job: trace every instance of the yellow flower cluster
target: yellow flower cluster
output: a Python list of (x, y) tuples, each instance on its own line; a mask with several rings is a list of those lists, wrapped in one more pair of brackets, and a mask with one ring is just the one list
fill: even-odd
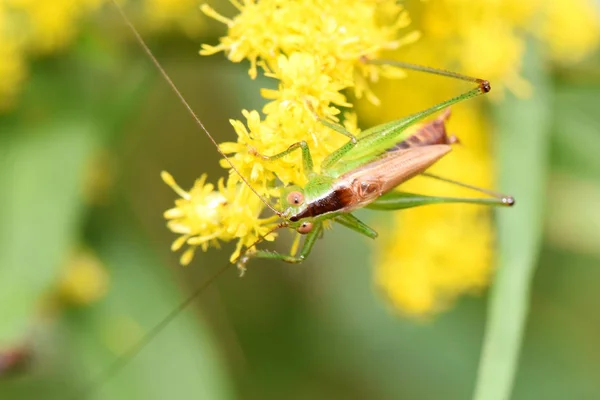
[[(402, 53), (402, 59), (425, 65), (451, 69), (490, 80), (493, 88), (492, 94), (503, 87), (524, 96), (530, 89), (520, 75), (527, 34), (537, 37), (547, 48), (549, 57), (556, 61), (576, 61), (593, 51), (598, 43), (599, 26), (598, 9), (588, 0), (525, 1), (509, 0), (484, 0), (476, 2), (461, 0), (442, 0), (434, 2), (411, 2), (411, 13), (423, 35), (418, 45)], [(391, 300), (395, 307), (413, 315), (425, 315), (446, 308), (459, 294), (481, 290), (488, 284), (494, 265), (494, 233), (490, 209), (481, 206), (456, 204), (422, 207), (395, 213), (391, 229), (382, 236), (375, 257), (377, 285)], [(493, 163), (487, 139), (492, 127), (486, 121), (482, 100), (472, 100), (454, 107), (448, 130), (458, 136), (462, 144), (432, 168), (432, 172), (453, 179), (493, 189)], [(383, 106), (375, 109), (367, 105), (363, 108), (373, 123), (381, 123), (422, 109), (463, 90), (463, 83), (421, 74), (413, 74), (407, 79), (377, 87)], [(473, 192), (419, 176), (402, 186), (402, 190), (428, 194), (455, 196), (474, 196)], [(409, 99), (397, 93), (411, 93)]]
[[(492, 271), (494, 235), (490, 208), (483, 206), (464, 204), (452, 204), (421, 207), (393, 213), (391, 229), (383, 234), (376, 251), (375, 264), (376, 283), (388, 297), (394, 306), (411, 315), (424, 315), (444, 309), (460, 294), (479, 290), (487, 286)], [(454, 147), (453, 152), (434, 165), (429, 171), (442, 176), (460, 180), (482, 187), (493, 187), (492, 162), (489, 152), (486, 131), (487, 126), (480, 110), (467, 104), (455, 107), (447, 125), (450, 132), (458, 136), (462, 144)], [(418, 177), (402, 185), (402, 190), (417, 193), (458, 197), (472, 197), (478, 195), (469, 190), (423, 177)], [(461, 85), (436, 83), (435, 88), (444, 92)], [(425, 78), (414, 80), (421, 83), (420, 90), (433, 90), (433, 86), (428, 84)], [(417, 103), (426, 106), (425, 98), (421, 95), (415, 99)], [(392, 100), (385, 94), (385, 101)]]
[(4, 108), (11, 104), (18, 92), (20, 86), (27, 74), (27, 59), (28, 55), (49, 53), (67, 45), (75, 35), (77, 22), (82, 16), (98, 7), (102, 0), (58, 0), (50, 1), (28, 0), (3, 0), (0, 4), (0, 108)]
[[(107, 0), (0, 0), (0, 111), (13, 104), (21, 85), (26, 78), (29, 58), (58, 51), (68, 46), (77, 35), (81, 21), (99, 8)], [(188, 33), (197, 33), (201, 27), (197, 0), (145, 0), (142, 4), (143, 20), (147, 29), (156, 30), (162, 29), (174, 23)]]
[[(270, 155), (282, 152), (294, 143), (304, 140), (308, 142), (317, 170), (322, 160), (349, 139), (317, 123), (312, 111), (331, 121), (340, 121), (340, 109), (352, 106), (342, 91), (348, 89), (375, 101), (367, 83), (382, 76), (399, 76), (397, 70), (369, 65), (361, 61), (361, 57), (375, 58), (381, 50), (392, 50), (418, 37), (412, 32), (399, 39), (399, 31), (407, 26), (410, 21), (404, 9), (392, 1), (338, 0), (267, 0), (259, 1), (247, 0), (242, 3), (231, 1), (241, 12), (232, 19), (224, 17), (205, 4), (202, 9), (206, 14), (227, 25), (229, 33), (215, 46), (203, 46), (201, 54), (208, 55), (223, 51), (232, 62), (239, 62), (245, 59), (250, 61), (249, 75), (254, 78), (261, 69), (265, 75), (278, 81), (277, 90), (262, 90), (262, 96), (271, 101), (263, 108), (264, 118), (256, 111), (243, 111), (246, 122), (231, 121), (238, 137), (236, 142), (224, 143), (221, 147), (239, 171), (261, 195), (270, 200), (278, 196), (280, 183), (303, 185), (306, 181), (299, 152), (274, 161), (265, 161), (255, 154)], [(237, 248), (230, 259), (235, 261), (243, 247), (250, 246), (274, 227), (274, 218), (260, 218), (265, 206), (249, 188), (242, 184), (235, 171), (230, 171), (227, 183), (221, 181), (216, 189), (201, 177), (189, 192), (182, 191), (167, 173), (162, 177), (182, 198), (165, 215), (172, 230), (183, 235), (172, 245), (175, 250), (187, 243), (190, 247), (180, 260), (187, 265), (197, 247), (205, 247), (238, 238)], [(355, 113), (347, 112), (343, 121), (350, 132), (357, 132)], [(227, 168), (230, 164), (224, 159), (222, 165)], [(380, 18), (383, 9), (386, 18)]]
[(162, 31), (166, 29), (173, 28), (179, 29), (189, 36), (193, 37), (199, 34), (203, 28), (202, 19), (202, 15), (199, 9), (199, 0), (143, 0), (142, 21), (147, 29), (153, 31)]
[(475, 2), (466, 0), (442, 0), (423, 3), (414, 14), (420, 16), (420, 26), (425, 37), (436, 43), (436, 49), (439, 60), (467, 74), (484, 76), (495, 84), (493, 93), (500, 94), (502, 85), (518, 95), (527, 95), (530, 89), (528, 84), (521, 78), (520, 74), (527, 36), (535, 37), (546, 45), (549, 56), (558, 61), (568, 62), (579, 61), (598, 45), (600, 38), (600, 17), (597, 4), (592, 0), (554, 0), (550, 1), (534, 0), (483, 0)]
[(72, 252), (65, 267), (62, 278), (59, 282), (58, 287), (58, 291), (61, 299), (69, 303), (77, 305), (87, 305), (96, 301), (104, 296), (108, 289), (109, 277), (105, 267), (93, 251), (86, 249), (80, 249)]

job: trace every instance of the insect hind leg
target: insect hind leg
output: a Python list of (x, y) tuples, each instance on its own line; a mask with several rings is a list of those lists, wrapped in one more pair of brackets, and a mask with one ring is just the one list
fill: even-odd
[(421, 175), (444, 182), (458, 186), (470, 189), (481, 193), (486, 194), (500, 200), (504, 204), (510, 206), (514, 206), (515, 202), (514, 198), (510, 195), (506, 195), (487, 189), (465, 183), (447, 178), (436, 175), (428, 172), (423, 172)]
[(313, 115), (316, 120), (324, 126), (337, 132), (349, 138), (349, 141), (329, 155), (322, 163), (322, 168), (326, 169), (332, 165), (340, 159), (347, 153), (355, 147), (358, 142), (358, 138), (343, 126), (337, 123), (332, 122), (318, 115), (308, 100), (304, 102), (307, 108)]

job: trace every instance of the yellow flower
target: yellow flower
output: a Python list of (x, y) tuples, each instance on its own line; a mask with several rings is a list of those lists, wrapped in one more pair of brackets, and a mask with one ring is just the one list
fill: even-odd
[(258, 217), (262, 209), (262, 204), (256, 196), (252, 197), (247, 192), (249, 188), (233, 183), (225, 187), (221, 179), (216, 191), (213, 184), (206, 184), (206, 174), (199, 178), (189, 192), (183, 190), (167, 172), (162, 172), (162, 179), (182, 198), (175, 201), (175, 207), (166, 211), (163, 216), (168, 220), (168, 226), (170, 230), (181, 235), (172, 245), (172, 250), (176, 251), (182, 248), (186, 243), (189, 247), (180, 258), (182, 266), (190, 263), (198, 246), (205, 251), (211, 245), (219, 247), (219, 240), (228, 241), (239, 238), (237, 249), (231, 257), (232, 262), (238, 257), (242, 246), (249, 246), (263, 236), (265, 240), (274, 240), (275, 234), (267, 235), (272, 227), (270, 219), (262, 219)]
[(22, 33), (26, 38), (30, 50), (46, 53), (61, 48), (70, 43), (77, 31), (77, 24), (81, 18), (91, 11), (96, 9), (100, 4), (102, 0), (56, 0), (50, 1), (28, 0), (4, 0), (4, 6), (12, 12), (15, 18), (24, 17), (29, 30)]
[(559, 61), (577, 61), (589, 54), (597, 47), (600, 36), (600, 21), (597, 4), (590, 0), (525, 1), (515, 0), (483, 0), (476, 2), (464, 0), (441, 0), (434, 2), (425, 2), (415, 5), (417, 9), (416, 14), (421, 16), (420, 23), (424, 36), (434, 42), (438, 60), (462, 72), (483, 77), (494, 83), (493, 95), (497, 97), (505, 87), (518, 95), (527, 96), (530, 91), (529, 85), (520, 76), (525, 45), (528, 36), (535, 35), (546, 45), (550, 55)]
[(189, 36), (196, 36), (203, 28), (198, 0), (144, 0), (144, 17), (143, 21), (148, 28), (153, 31), (162, 30), (172, 27), (178, 27)]
[(20, 53), (20, 49), (18, 45), (7, 40), (0, 41), (0, 110), (7, 108), (12, 102), (17, 93), (20, 86), (25, 77), (25, 72), (24, 61)]
[[(415, 3), (415, 15), (419, 16), (417, 27), (422, 29), (423, 37), (416, 48), (402, 54), (403, 59), (416, 63), (450, 69), (491, 80), (494, 93), (504, 88), (525, 97), (532, 89), (520, 76), (527, 35), (537, 35), (556, 61), (571, 61), (580, 59), (596, 48), (600, 28), (597, 7), (589, 0), (555, 1), (484, 0), (479, 2), (463, 0), (442, 0), (435, 2)], [(375, 271), (377, 284), (397, 308), (414, 315), (429, 314), (449, 306), (454, 298), (465, 292), (478, 291), (486, 286), (494, 266), (494, 236), (490, 210), (482, 206), (464, 205), (438, 205), (394, 213), (393, 227), (380, 243)], [(487, 142), (489, 129), (479, 100), (454, 107), (448, 129), (460, 138), (462, 144), (432, 168), (433, 173), (483, 187), (493, 187), (491, 158)], [(397, 83), (381, 85), (379, 95), (385, 106), (381, 108), (362, 107), (374, 122), (378, 123), (417, 111), (459, 92), (464, 86), (451, 80), (415, 73), (407, 80)], [(403, 185), (401, 189), (418, 193), (454, 196), (474, 196), (468, 191), (419, 176)], [(401, 92), (410, 93), (410, 102), (397, 95)]]
[(597, 47), (600, 40), (600, 16), (598, 3), (590, 0), (580, 0), (576, 1), (566, 0), (545, 1), (544, 17), (536, 31), (537, 35), (548, 43), (551, 55), (558, 60), (569, 62), (579, 61)]
[[(217, 46), (203, 45), (201, 54), (207, 55), (223, 51), (232, 62), (239, 62), (247, 58), (250, 62), (249, 74), (254, 79), (260, 68), (266, 76), (278, 80), (277, 90), (262, 89), (262, 96), (271, 101), (263, 108), (264, 118), (256, 111), (242, 111), (247, 124), (235, 120), (231, 121), (237, 136), (237, 142), (222, 143), (221, 148), (236, 168), (265, 199), (271, 201), (279, 195), (278, 184), (306, 184), (300, 152), (293, 153), (272, 162), (260, 157), (280, 153), (298, 141), (307, 141), (317, 170), (326, 157), (349, 139), (325, 127), (316, 120), (314, 113), (331, 121), (339, 121), (341, 107), (352, 107), (343, 91), (351, 88), (359, 96), (365, 94), (371, 101), (377, 101), (368, 89), (368, 82), (376, 80), (381, 76), (398, 77), (399, 70), (366, 64), (363, 57), (375, 58), (381, 50), (395, 49), (416, 39), (416, 34), (409, 34), (402, 38), (398, 32), (410, 23), (407, 14), (395, 2), (323, 0), (264, 0), (259, 2), (248, 0), (241, 2), (231, 1), (241, 12), (233, 18), (223, 17), (207, 5), (201, 7), (206, 14), (227, 25), (229, 34), (222, 38)], [(203, 247), (238, 238), (238, 245), (232, 259), (275, 226), (275, 218), (260, 219), (265, 204), (245, 185), (235, 171), (231, 171), (226, 184), (220, 184), (218, 193), (226, 199), (226, 205), (211, 209), (218, 215), (216, 224), (203, 225), (205, 219), (213, 214), (207, 211), (197, 212), (198, 208), (187, 206), (180, 200), (176, 207), (177, 223), (169, 228), (180, 228), (183, 220), (187, 230), (177, 243), (190, 242), (192, 237), (211, 238)], [(196, 183), (194, 190), (202, 194), (186, 201), (196, 204), (204, 204), (215, 189), (202, 179)], [(344, 123), (351, 132), (358, 133), (355, 114), (347, 111)], [(185, 253), (184, 262), (189, 262), (194, 246)], [(230, 168), (229, 162), (223, 159), (221, 166)], [(250, 209), (244, 215), (234, 210)]]
[(61, 281), (59, 285), (59, 291), (62, 299), (74, 304), (85, 305), (89, 304), (103, 297), (107, 291), (109, 280), (108, 274), (103, 264), (91, 250), (79, 250), (71, 255), (68, 261)]
[[(384, 239), (380, 241), (376, 259), (376, 282), (396, 307), (409, 314), (419, 315), (428, 314), (445, 308), (460, 294), (481, 289), (487, 285), (492, 271), (493, 241), (494, 236), (491, 218), (491, 210), (483, 206), (464, 204), (450, 204), (421, 207), (393, 213), (393, 228), (381, 235)], [(430, 169), (432, 173), (484, 187), (492, 187), (492, 168), (484, 133), (486, 126), (477, 107), (460, 107), (460, 111), (454, 113), (447, 128), (459, 137), (461, 143), (447, 156)], [(418, 177), (401, 186), (402, 190), (417, 193), (458, 197), (465, 196), (473, 197), (474, 193), (465, 189), (424, 177)]]
[[(0, 109), (10, 107), (28, 73), (28, 60), (33, 57), (50, 54), (68, 47), (74, 40), (79, 32), (81, 23), (100, 7), (104, 0), (2, 0), (0, 6)], [(179, 27), (190, 35), (198, 33), (202, 27), (200, 23), (200, 14), (196, 0), (145, 0), (142, 6), (143, 25), (152, 30), (159, 30), (175, 26)]]

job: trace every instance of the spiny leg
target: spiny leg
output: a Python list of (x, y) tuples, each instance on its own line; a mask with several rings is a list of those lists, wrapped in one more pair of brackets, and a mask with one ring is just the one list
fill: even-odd
[(490, 84), (487, 80), (464, 75), (456, 72), (425, 66), (394, 60), (376, 59), (371, 60), (363, 56), (362, 61), (365, 63), (375, 65), (387, 65), (394, 66), (399, 68), (428, 73), (436, 75), (448, 77), (469, 82), (476, 83), (485, 87), (485, 92), (489, 92), (491, 89)]
[[(491, 90), (491, 86), (488, 80), (468, 76), (449, 71), (392, 60), (384, 60), (380, 59), (372, 60), (363, 57), (362, 61), (368, 64), (379, 65), (389, 65), (411, 70), (429, 73), (475, 83), (478, 85), (477, 87), (445, 101), (439, 103), (427, 109), (405, 117), (398, 121), (389, 124), (395, 123), (404, 127), (409, 126), (427, 117), (452, 105), (483, 94), (487, 93)], [(375, 136), (377, 133), (373, 133)]]
[(371, 228), (352, 214), (341, 214), (334, 219), (334, 221), (339, 223), (344, 226), (368, 237), (374, 239), (379, 235), (375, 230)]
[(258, 250), (254, 252), (248, 252), (242, 256), (240, 258), (237, 264), (239, 268), (243, 269), (250, 258), (274, 259), (296, 264), (302, 262), (310, 253), (316, 241), (319, 237), (322, 231), (322, 223), (315, 221), (312, 231), (307, 234), (302, 248), (298, 256), (281, 254), (273, 251)]
[(268, 156), (259, 153), (252, 149), (250, 153), (267, 161), (273, 161), (281, 158), (289, 154), (295, 150), (300, 148), (302, 152), (303, 168), (305, 173), (308, 177), (314, 175), (312, 158), (308, 144), (304, 141), (293, 143), (289, 148), (280, 153), (274, 155)]
[(508, 205), (514, 205), (515, 202), (513, 196), (504, 195), (500, 193), (487, 189), (468, 184), (458, 181), (436, 175), (428, 172), (425, 172), (421, 175), (431, 178), (451, 184), (469, 189), (489, 195), (496, 198), (500, 199)]
[(326, 157), (322, 164), (322, 168), (325, 169), (332, 165), (347, 153), (353, 148), (355, 147), (358, 142), (357, 137), (350, 132), (343, 126), (337, 123), (331, 122), (326, 119), (319, 116), (314, 110), (311, 104), (307, 100), (306, 106), (313, 115), (316, 120), (324, 126), (333, 130), (349, 138), (351, 140), (345, 144)]

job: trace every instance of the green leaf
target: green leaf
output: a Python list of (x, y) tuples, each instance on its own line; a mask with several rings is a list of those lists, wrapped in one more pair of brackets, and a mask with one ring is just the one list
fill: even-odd
[(518, 99), (510, 95), (493, 109), (497, 126), (497, 147), (499, 162), (499, 188), (515, 196), (516, 206), (512, 209), (498, 212), (498, 248), (499, 256), (498, 269), (491, 292), (484, 341), (475, 393), (475, 400), (505, 400), (510, 396), (518, 364), (520, 350), (529, 304), (530, 285), (539, 254), (542, 231), (549, 141), (551, 96), (548, 79), (541, 57), (531, 43), (524, 65), (524, 76), (534, 85), (534, 95), (528, 99)]
[(40, 128), (15, 130), (0, 138), (0, 147), (3, 153), (0, 159), (0, 186), (2, 190), (0, 203), (0, 344), (9, 345), (21, 340), (28, 333), (42, 297), (57, 279), (66, 253), (73, 245), (83, 209), (82, 186), (87, 159), (94, 147), (96, 130), (90, 123), (72, 120), (60, 119)]

